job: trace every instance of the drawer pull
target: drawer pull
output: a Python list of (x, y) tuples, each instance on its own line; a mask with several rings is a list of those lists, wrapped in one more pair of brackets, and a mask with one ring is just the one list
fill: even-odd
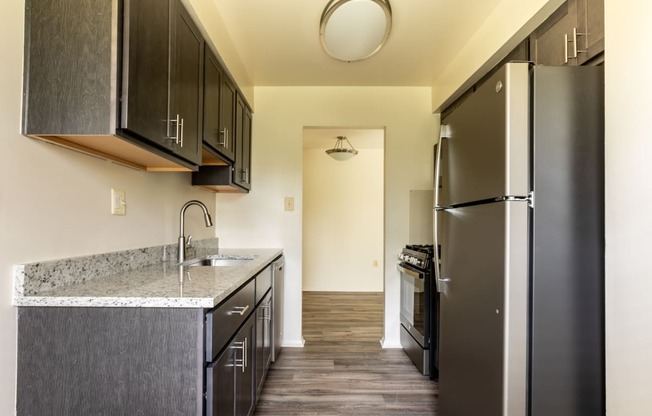
[(238, 306), (234, 307), (232, 311), (229, 312), (230, 315), (237, 314), (241, 316), (243, 316), (250, 306), (248, 305), (246, 306)]

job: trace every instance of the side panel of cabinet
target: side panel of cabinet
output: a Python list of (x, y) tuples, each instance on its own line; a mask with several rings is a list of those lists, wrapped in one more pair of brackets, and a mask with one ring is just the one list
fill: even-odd
[(166, 3), (159, 0), (124, 0), (124, 32), (123, 105), (121, 127), (129, 132), (166, 148), (172, 149), (172, 141), (168, 140), (168, 93), (170, 9)]
[(23, 123), (23, 134), (49, 134), (56, 133), (79, 134), (105, 134), (114, 132), (117, 112), (117, 90), (115, 73), (118, 57), (118, 0), (68, 0), (64, 1), (26, 0), (25, 45)]
[(204, 313), (202, 309), (141, 308), (23, 307), (18, 309), (17, 318), (18, 337), (16, 411), (20, 415), (201, 415), (203, 400), (203, 325)]
[[(204, 43), (203, 37), (188, 13), (179, 0), (174, 0), (172, 35), (173, 43), (171, 60), (174, 64), (171, 69), (170, 80), (170, 118), (180, 123), (179, 129), (172, 134), (180, 140), (174, 142), (174, 148), (176, 153), (190, 161), (199, 164), (201, 160), (201, 135), (203, 111), (203, 65)], [(176, 122), (172, 125), (176, 128)]]

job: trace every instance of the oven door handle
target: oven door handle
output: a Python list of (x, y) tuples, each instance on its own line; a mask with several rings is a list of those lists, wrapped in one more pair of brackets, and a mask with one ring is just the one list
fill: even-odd
[(397, 264), (397, 270), (400, 272), (417, 279), (422, 279), (424, 278), (423, 273), (420, 273), (404, 267), (399, 264)]

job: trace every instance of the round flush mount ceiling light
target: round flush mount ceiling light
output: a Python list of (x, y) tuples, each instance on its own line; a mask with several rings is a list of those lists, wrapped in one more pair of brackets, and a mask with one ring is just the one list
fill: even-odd
[(370, 57), (380, 50), (389, 37), (392, 23), (392, 14), (389, 0), (331, 0), (326, 6), (322, 14), (320, 25), (320, 40), (325, 51), (332, 57), (339, 60), (349, 62), (362, 60)]

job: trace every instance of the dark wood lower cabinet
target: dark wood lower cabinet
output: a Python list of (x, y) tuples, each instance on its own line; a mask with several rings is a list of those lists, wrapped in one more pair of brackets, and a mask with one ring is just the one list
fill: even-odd
[[(257, 397), (270, 363), (271, 329), (271, 292), (269, 288), (257, 308), (238, 306), (250, 299), (253, 307), (257, 279), (250, 281), (219, 306), (211, 310), (179, 308), (25, 307), (18, 308), (17, 415), (146, 415), (249, 416), (254, 413)], [(205, 357), (210, 344), (208, 316), (212, 314), (216, 325), (223, 325), (226, 319), (218, 313), (226, 308), (233, 315), (242, 317), (241, 323), (233, 328), (220, 347), (215, 347), (215, 357)], [(268, 273), (261, 273), (261, 285), (270, 288)]]

